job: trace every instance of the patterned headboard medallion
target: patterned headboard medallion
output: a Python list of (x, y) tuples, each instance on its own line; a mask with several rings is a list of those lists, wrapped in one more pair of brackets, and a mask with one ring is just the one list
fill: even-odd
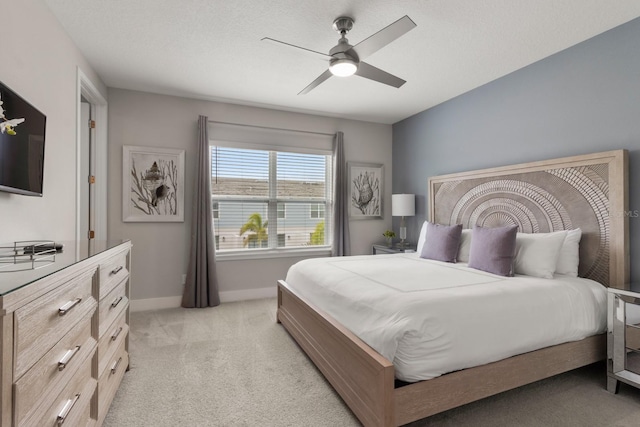
[(430, 221), (442, 224), (463, 224), (463, 228), (471, 228), (475, 225), (491, 227), (513, 224), (518, 226), (520, 232), (533, 233), (581, 228), (583, 232), (580, 247), (579, 275), (616, 288), (627, 288), (629, 280), (628, 241), (627, 153), (625, 149), (608, 152), (516, 165), (498, 168), (433, 177), (429, 181)]

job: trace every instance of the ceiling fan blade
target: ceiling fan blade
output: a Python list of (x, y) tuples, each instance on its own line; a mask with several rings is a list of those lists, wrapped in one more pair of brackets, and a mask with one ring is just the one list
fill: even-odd
[(357, 70), (355, 74), (362, 77), (382, 83), (388, 85), (398, 88), (402, 86), (406, 81), (364, 62), (360, 62)]
[(350, 49), (356, 52), (357, 55), (360, 60), (364, 59), (403, 35), (412, 29), (416, 27), (416, 25), (406, 14), (405, 16), (362, 41)]
[(298, 95), (302, 95), (307, 93), (325, 81), (330, 77), (332, 76), (332, 73), (328, 70), (327, 70), (323, 73), (311, 83), (300, 92), (299, 91)]
[(284, 46), (297, 49), (297, 50), (322, 60), (330, 60), (331, 56), (326, 54), (301, 47), (288, 43), (273, 39), (268, 37), (261, 38), (261, 41), (265, 41), (275, 45)]

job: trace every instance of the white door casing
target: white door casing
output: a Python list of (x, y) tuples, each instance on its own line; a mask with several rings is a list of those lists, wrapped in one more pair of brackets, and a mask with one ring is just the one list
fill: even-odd
[(82, 180), (86, 181), (88, 178), (82, 166), (82, 161), (89, 162), (82, 157), (83, 153), (82, 144), (82, 128), (88, 124), (82, 122), (82, 97), (91, 105), (91, 114), (95, 123), (95, 127), (92, 131), (92, 140), (94, 149), (91, 150), (91, 162), (94, 167), (95, 184), (93, 184), (93, 210), (95, 220), (93, 226), (95, 233), (95, 239), (102, 240), (107, 240), (107, 159), (108, 155), (107, 144), (107, 124), (108, 110), (107, 101), (85, 74), (78, 67), (77, 72), (77, 115), (76, 168), (77, 172), (76, 183), (76, 240), (87, 240), (86, 230), (82, 230), (83, 222), (81, 218), (83, 214), (83, 205), (88, 206), (88, 198), (82, 196)]

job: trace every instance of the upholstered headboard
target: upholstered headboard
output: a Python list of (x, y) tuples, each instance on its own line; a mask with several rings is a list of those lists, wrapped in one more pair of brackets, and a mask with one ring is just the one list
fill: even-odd
[(471, 228), (475, 225), (488, 227), (515, 224), (521, 232), (532, 233), (581, 228), (583, 232), (580, 244), (580, 258), (579, 275), (612, 287), (626, 289), (629, 281), (628, 203), (627, 154), (626, 149), (592, 154), (433, 177), (429, 179), (429, 218), (433, 223), (452, 224), (462, 223), (464, 228)]

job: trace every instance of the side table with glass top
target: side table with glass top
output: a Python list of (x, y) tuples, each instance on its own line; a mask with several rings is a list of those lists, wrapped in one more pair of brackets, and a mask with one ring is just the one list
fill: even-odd
[(608, 323), (607, 356), (607, 390), (612, 393), (617, 393), (620, 381), (640, 389), (640, 293), (624, 290), (608, 288)]

